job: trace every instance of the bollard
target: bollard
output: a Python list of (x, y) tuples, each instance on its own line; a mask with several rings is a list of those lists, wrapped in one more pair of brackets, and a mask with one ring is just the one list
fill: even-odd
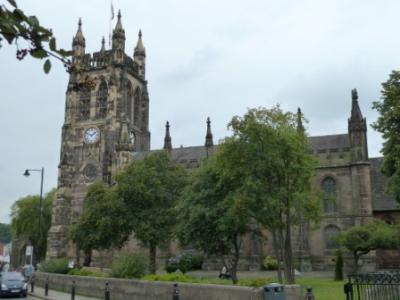
[(72, 281), (71, 294), (71, 300), (75, 300), (75, 280)]
[(49, 284), (49, 279), (47, 275), (45, 283), (45, 296), (48, 296)]
[(31, 282), (31, 293), (34, 293), (34, 280), (32, 277)]
[(310, 287), (306, 288), (306, 290), (307, 291), (305, 296), (304, 300), (316, 300), (313, 294), (312, 289), (313, 288)]
[(176, 283), (174, 283), (173, 288), (173, 295), (172, 300), (179, 300), (180, 297), (179, 292), (178, 284)]
[(109, 287), (109, 283), (108, 280), (105, 284), (105, 300), (110, 300), (110, 292)]

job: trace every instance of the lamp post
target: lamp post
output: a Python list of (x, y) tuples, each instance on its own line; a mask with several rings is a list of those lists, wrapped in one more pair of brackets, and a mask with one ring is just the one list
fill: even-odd
[[(40, 194), (39, 207), (39, 243), (41, 242), (42, 236), (42, 231), (41, 227), (42, 215), (43, 208), (42, 204), (43, 198), (43, 185), (44, 173), (44, 169), (43, 167), (40, 169), (26, 169), (23, 175), (26, 177), (28, 177), (30, 176), (30, 172), (40, 172), (41, 174)], [(32, 254), (33, 256), (33, 253)]]

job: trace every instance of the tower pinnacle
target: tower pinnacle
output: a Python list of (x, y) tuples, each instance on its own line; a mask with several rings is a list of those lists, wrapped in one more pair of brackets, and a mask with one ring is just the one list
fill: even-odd
[(211, 122), (209, 117), (207, 117), (207, 128), (205, 140), (205, 146), (208, 147), (212, 147), (213, 145), (213, 136), (211, 130)]
[(171, 150), (172, 149), (172, 145), (170, 133), (170, 126), (168, 121), (167, 121), (165, 126), (166, 128), (164, 141), (164, 145), (163, 149), (167, 150)]
[(119, 49), (124, 51), (125, 49), (125, 32), (122, 25), (121, 18), (121, 12), (119, 9), (118, 14), (118, 19), (114, 31), (113, 29), (112, 42), (112, 49)]
[(76, 33), (73, 39), (72, 45), (74, 53), (74, 56), (79, 56), (84, 54), (85, 50), (85, 39), (82, 32), (82, 21), (80, 17), (78, 23), (78, 28)]
[(304, 132), (304, 127), (302, 121), (302, 113), (300, 107), (298, 107), (297, 114), (297, 128), (298, 132)]

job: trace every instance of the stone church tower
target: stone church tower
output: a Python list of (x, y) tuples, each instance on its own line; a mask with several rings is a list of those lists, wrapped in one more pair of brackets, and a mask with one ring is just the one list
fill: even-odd
[(82, 24), (80, 19), (77, 32), (72, 43), (73, 50), (72, 67), (66, 94), (65, 117), (62, 132), (61, 152), (59, 168), (57, 197), (53, 209), (52, 225), (48, 237), (48, 258), (68, 256), (73, 256), (74, 250), (68, 239), (69, 226), (75, 222), (83, 207), (83, 201), (88, 185), (95, 181), (103, 181), (111, 184), (113, 176), (130, 160), (132, 152), (148, 151), (150, 147), (149, 116), (149, 99), (145, 74), (145, 65), (146, 53), (142, 40), (141, 31), (132, 57), (125, 53), (125, 32), (122, 25), (120, 11), (117, 22), (112, 35), (112, 49), (106, 50), (104, 37), (100, 50), (92, 55), (85, 52), (85, 39), (82, 32)]

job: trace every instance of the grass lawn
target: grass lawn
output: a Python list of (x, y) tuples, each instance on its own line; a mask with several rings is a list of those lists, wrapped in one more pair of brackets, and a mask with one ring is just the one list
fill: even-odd
[[(344, 281), (335, 281), (331, 279), (323, 278), (300, 278), (296, 277), (296, 283), (301, 285), (303, 292), (308, 287), (312, 287), (314, 295), (317, 300), (344, 300), (345, 296), (343, 290)], [(165, 281), (198, 283), (215, 284), (232, 285), (232, 281), (228, 280), (222, 280), (217, 278), (203, 277), (194, 277), (186, 275), (171, 273), (172, 274), (149, 275), (144, 277), (143, 280), (158, 281)], [(270, 278), (266, 277), (262, 278), (250, 278), (240, 277), (238, 285), (241, 286), (245, 286), (260, 287), (273, 282), (277, 282), (276, 278)]]
[(296, 283), (302, 285), (303, 291), (307, 287), (312, 287), (314, 295), (317, 300), (340, 300), (345, 299), (345, 295), (343, 289), (345, 282), (343, 281), (335, 281), (331, 279), (317, 278), (297, 278)]

